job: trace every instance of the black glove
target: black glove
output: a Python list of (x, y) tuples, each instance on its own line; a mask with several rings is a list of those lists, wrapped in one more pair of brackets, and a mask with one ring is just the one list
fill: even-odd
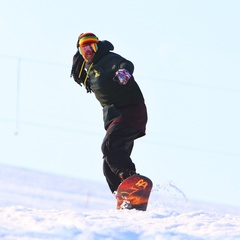
[[(76, 82), (81, 86), (82, 86), (87, 75), (85, 70), (83, 69), (80, 77), (79, 74), (84, 60), (82, 56), (82, 54), (81, 56), (78, 50), (73, 57), (73, 61), (72, 68), (71, 72), (70, 77), (73, 77)], [(85, 87), (87, 91), (87, 93), (91, 93), (93, 91), (90, 86), (89, 82), (87, 80)]]
[(81, 86), (82, 86), (83, 80), (81, 79), (84, 79), (84, 73), (86, 74), (83, 70), (81, 76), (79, 76), (79, 72), (83, 63), (84, 59), (83, 58), (80, 54), (78, 50), (73, 57), (73, 61), (70, 77), (73, 77), (76, 82)]

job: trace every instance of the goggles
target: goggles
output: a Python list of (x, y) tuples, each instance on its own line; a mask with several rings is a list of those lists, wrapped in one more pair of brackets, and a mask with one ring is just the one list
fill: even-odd
[(97, 51), (98, 48), (96, 43), (89, 43), (81, 45), (80, 46), (80, 43), (78, 49), (80, 53), (80, 54), (84, 56), (88, 54), (91, 54)]

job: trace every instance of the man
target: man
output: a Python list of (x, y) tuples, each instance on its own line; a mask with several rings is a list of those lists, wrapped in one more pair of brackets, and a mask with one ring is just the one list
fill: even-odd
[(82, 86), (82, 83), (88, 92), (93, 92), (103, 108), (103, 117), (106, 134), (101, 147), (103, 154), (103, 171), (110, 189), (112, 192), (116, 191), (120, 183), (129, 176), (136, 174), (136, 168), (130, 157), (134, 144), (134, 140), (145, 135), (145, 131), (147, 120), (147, 112), (142, 93), (138, 85), (135, 81), (133, 75), (134, 67), (133, 63), (127, 60), (121, 56), (113, 52), (114, 46), (108, 41), (99, 41), (95, 34), (89, 32), (80, 34), (77, 43), (78, 52), (73, 56), (73, 64), (71, 74), (76, 82)]

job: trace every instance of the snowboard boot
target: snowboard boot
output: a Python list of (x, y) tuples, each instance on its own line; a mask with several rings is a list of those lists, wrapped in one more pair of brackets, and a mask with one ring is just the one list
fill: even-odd
[(118, 175), (121, 181), (122, 182), (129, 177), (133, 175), (136, 175), (137, 174), (135, 170), (131, 170), (127, 169), (123, 171), (120, 171)]

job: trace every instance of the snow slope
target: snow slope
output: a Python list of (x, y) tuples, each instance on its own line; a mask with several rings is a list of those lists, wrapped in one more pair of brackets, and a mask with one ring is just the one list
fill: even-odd
[(150, 240), (154, 239), (159, 240), (172, 239), (177, 240), (182, 239), (186, 240), (203, 239), (218, 239), (222, 240), (231, 239), (240, 239), (240, 209), (226, 206), (220, 206), (188, 200), (184, 193), (172, 183), (165, 183), (160, 185), (156, 185), (152, 193), (147, 212), (128, 210), (120, 211), (115, 209), (115, 200), (105, 185), (101, 185), (93, 182), (89, 182), (79, 179), (74, 179), (5, 166), (0, 165), (0, 239), (13, 240), (28, 240), (32, 239), (37, 240), (47, 239), (56, 240), (99, 240), (104, 239), (109, 240), (113, 239)]

